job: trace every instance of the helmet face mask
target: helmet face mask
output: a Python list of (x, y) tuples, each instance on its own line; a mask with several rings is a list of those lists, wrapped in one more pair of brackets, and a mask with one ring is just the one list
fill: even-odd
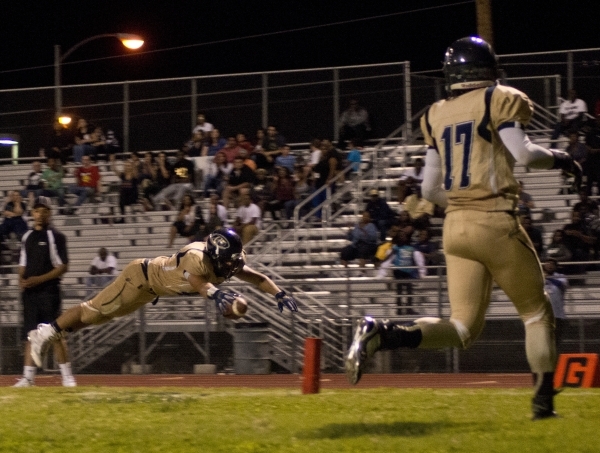
[(207, 247), (207, 253), (211, 260), (215, 274), (219, 277), (229, 279), (243, 268), (245, 264), (245, 253), (244, 253), (241, 240), (237, 234), (231, 229), (221, 228), (211, 233), (206, 241)]
[(468, 90), (492, 86), (495, 82), (498, 76), (498, 66), (497, 57), (492, 48), (487, 42), (480, 38), (476, 37), (467, 37), (458, 40), (451, 44), (446, 51), (443, 66), (443, 70), (446, 81), (446, 89), (450, 95), (453, 91)]

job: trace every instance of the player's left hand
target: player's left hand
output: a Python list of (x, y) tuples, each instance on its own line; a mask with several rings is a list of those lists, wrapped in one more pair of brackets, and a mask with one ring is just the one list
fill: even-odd
[(284, 307), (287, 307), (290, 311), (294, 312), (298, 311), (297, 303), (295, 299), (287, 294), (283, 290), (275, 295), (277, 302), (279, 311), (283, 313)]

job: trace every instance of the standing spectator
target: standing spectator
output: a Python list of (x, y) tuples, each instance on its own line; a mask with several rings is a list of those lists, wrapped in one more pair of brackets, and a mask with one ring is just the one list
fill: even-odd
[(564, 307), (564, 298), (568, 285), (568, 281), (565, 275), (557, 272), (557, 261), (553, 258), (548, 258), (543, 265), (545, 280), (544, 290), (548, 295), (553, 311), (555, 319), (555, 337), (557, 352), (559, 351), (564, 329), (567, 322)]
[(286, 166), (277, 167), (277, 174), (274, 178), (274, 199), (267, 203), (266, 208), (271, 214), (273, 220), (278, 221), (279, 219), (278, 213), (284, 208), (286, 202), (295, 199), (294, 188), (294, 181), (290, 172)]
[(202, 152), (202, 156), (214, 156), (220, 150), (225, 147), (226, 143), (227, 143), (225, 139), (220, 136), (220, 131), (216, 128), (209, 132), (209, 136), (205, 147)]
[(395, 213), (390, 207), (385, 199), (379, 196), (379, 191), (375, 188), (369, 190), (369, 201), (366, 203), (365, 210), (368, 211), (373, 222), (376, 226), (380, 234), (380, 240), (385, 240), (388, 230), (394, 221)]
[(25, 187), (21, 192), (21, 196), (25, 199), (30, 199), (32, 202), (35, 197), (40, 195), (41, 191), (44, 187), (42, 173), (41, 164), (40, 160), (34, 160), (32, 163), (32, 171), (28, 174), (26, 182)]
[(520, 215), (520, 222), (532, 243), (537, 253), (538, 257), (543, 256), (543, 235), (541, 230), (533, 225), (531, 216), (528, 214)]
[(124, 161), (123, 171), (119, 173), (113, 161), (112, 168), (113, 172), (119, 177), (121, 181), (119, 191), (119, 205), (121, 217), (116, 223), (125, 223), (125, 207), (135, 205), (138, 201), (139, 195), (138, 184), (139, 176), (131, 160)]
[(369, 212), (365, 210), (357, 223), (348, 231), (347, 238), (352, 243), (342, 248), (340, 254), (341, 262), (346, 268), (349, 262), (358, 259), (360, 268), (365, 268), (366, 262), (373, 259), (377, 250), (379, 232), (378, 231), (370, 216)]
[(595, 181), (598, 190), (598, 194), (600, 194), (600, 118), (594, 118), (587, 129), (585, 141), (587, 149), (587, 156), (585, 172), (587, 176), (587, 182), (588, 194), (592, 194), (592, 186)]
[(46, 159), (54, 159), (58, 160), (59, 165), (65, 166), (68, 158), (72, 155), (75, 142), (74, 135), (70, 129), (64, 126), (56, 119), (53, 125), (53, 130), (52, 135), (44, 152)]
[(566, 245), (564, 241), (564, 231), (561, 229), (556, 229), (554, 232), (550, 242), (547, 246), (545, 252), (544, 260), (553, 259), (558, 262), (566, 262), (570, 261), (572, 257), (572, 253)]
[(196, 125), (193, 130), (192, 132), (195, 133), (199, 131), (200, 131), (206, 136), (212, 131), (214, 130), (214, 125), (206, 121), (206, 119), (205, 114), (201, 113), (200, 112), (197, 116)]
[(226, 155), (222, 152), (218, 152), (209, 164), (207, 169), (204, 187), (204, 194), (207, 198), (214, 190), (220, 197), (227, 182), (228, 177), (233, 168), (233, 164), (227, 162)]
[(70, 192), (78, 197), (73, 208), (68, 213), (75, 213), (74, 209), (79, 207), (90, 198), (101, 193), (101, 177), (97, 166), (92, 164), (90, 155), (84, 154), (81, 159), (81, 166), (77, 167), (74, 172), (76, 183), (69, 188)]
[(78, 163), (82, 162), (82, 157), (85, 155), (91, 155), (93, 152), (92, 142), (94, 141), (92, 135), (94, 127), (86, 122), (88, 121), (80, 117), (77, 123), (77, 127), (75, 133), (75, 145), (73, 148), (73, 156), (74, 162)]
[(87, 294), (86, 295), (86, 300), (95, 290), (95, 288), (102, 288), (112, 281), (117, 274), (117, 260), (114, 255), (108, 253), (107, 249), (105, 247), (101, 247), (98, 251), (98, 255), (92, 259), (88, 273), (90, 274), (85, 278)]
[(353, 99), (349, 101), (348, 108), (344, 111), (342, 113), (338, 121), (339, 135), (338, 147), (345, 149), (347, 140), (353, 139), (357, 146), (362, 146), (369, 133), (371, 130), (371, 126), (369, 120), (369, 115), (367, 111), (364, 107), (360, 106), (357, 100)]
[(249, 192), (249, 189), (244, 189), (240, 196), (240, 206), (237, 211), (236, 215), (236, 219), (233, 225), (234, 229), (241, 238), (243, 246), (247, 243), (258, 234), (261, 228), (261, 212), (259, 207), (252, 202)]
[(562, 102), (559, 107), (559, 121), (555, 126), (551, 139), (552, 141), (556, 141), (562, 133), (570, 130), (579, 131), (586, 120), (586, 115), (588, 111), (587, 104), (581, 99), (577, 98), (577, 92), (573, 88), (568, 91), (568, 98)]
[(57, 197), (59, 206), (61, 208), (66, 205), (65, 196), (65, 188), (63, 183), (64, 173), (64, 169), (60, 164), (60, 158), (48, 158), (48, 166), (42, 173), (42, 179), (44, 186), (40, 194), (46, 197)]
[(176, 162), (172, 165), (170, 173), (170, 183), (155, 196), (153, 200), (154, 205), (162, 205), (171, 211), (173, 208), (173, 204), (179, 204), (186, 192), (193, 190), (195, 179), (194, 163), (187, 159), (183, 151), (179, 150), (176, 154), (177, 158)]
[(291, 148), (287, 145), (285, 145), (280, 148), (280, 153), (275, 159), (275, 167), (284, 167), (288, 169), (290, 174), (292, 174), (297, 160), (295, 155), (291, 154)]
[(226, 157), (227, 163), (233, 163), (234, 159), (240, 154), (240, 149), (242, 149), (237, 143), (235, 137), (231, 136), (227, 138), (226, 145), (219, 151), (224, 153)]
[[(34, 204), (32, 213), (34, 221), (32, 230), (28, 231), (23, 237), (19, 265), (19, 286), (22, 292), (23, 318), (22, 340), (25, 341), (24, 366), (23, 377), (13, 386), (18, 387), (33, 387), (37, 370), (31, 355), (31, 345), (28, 339), (28, 332), (37, 328), (38, 324), (50, 322), (60, 314), (61, 308), (60, 278), (68, 269), (68, 259), (66, 237), (50, 225), (51, 213), (50, 201), (44, 197), (39, 197)], [(73, 377), (66, 344), (64, 340), (54, 343), (54, 355), (59, 364), (62, 380), (62, 385), (66, 387), (76, 387), (76, 381)]]
[(197, 235), (204, 236), (199, 232), (204, 229), (205, 223), (202, 213), (201, 206), (195, 204), (195, 200), (191, 194), (185, 194), (182, 200), (176, 220), (171, 226), (169, 236), (169, 240), (167, 248), (171, 248), (177, 234), (188, 239), (189, 242), (193, 242)]
[(14, 233), (19, 241), (28, 229), (26, 217), (27, 213), (27, 205), (22, 200), (21, 194), (15, 190), (13, 191), (9, 191), (8, 200), (4, 207), (2, 214), (4, 220), (0, 226), (0, 243), (2, 243), (9, 237), (10, 233)]
[(226, 208), (229, 208), (229, 203), (233, 196), (240, 195), (241, 189), (250, 188), (255, 181), (255, 174), (249, 167), (244, 164), (244, 157), (239, 156), (234, 159), (233, 165), (233, 169), (229, 175), (227, 183), (223, 192), (223, 203)]

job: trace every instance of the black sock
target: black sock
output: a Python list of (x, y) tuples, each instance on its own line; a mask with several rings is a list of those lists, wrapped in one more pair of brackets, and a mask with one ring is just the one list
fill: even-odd
[(536, 374), (536, 380), (535, 384), (536, 390), (536, 395), (554, 395), (554, 372), (545, 372), (547, 373)]
[(420, 344), (422, 340), (422, 330), (414, 323), (397, 324), (390, 321), (380, 324), (381, 334), (381, 344), (380, 349), (396, 349), (400, 347), (417, 348)]

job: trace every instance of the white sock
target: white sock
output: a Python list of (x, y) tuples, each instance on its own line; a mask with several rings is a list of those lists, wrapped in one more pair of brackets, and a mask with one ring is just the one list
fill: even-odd
[(71, 363), (69, 362), (65, 362), (67, 363), (59, 364), (60, 371), (63, 378), (65, 377), (72, 376), (72, 372)]
[(36, 366), (24, 366), (23, 376), (31, 382), (33, 383), (35, 379), (37, 368)]

